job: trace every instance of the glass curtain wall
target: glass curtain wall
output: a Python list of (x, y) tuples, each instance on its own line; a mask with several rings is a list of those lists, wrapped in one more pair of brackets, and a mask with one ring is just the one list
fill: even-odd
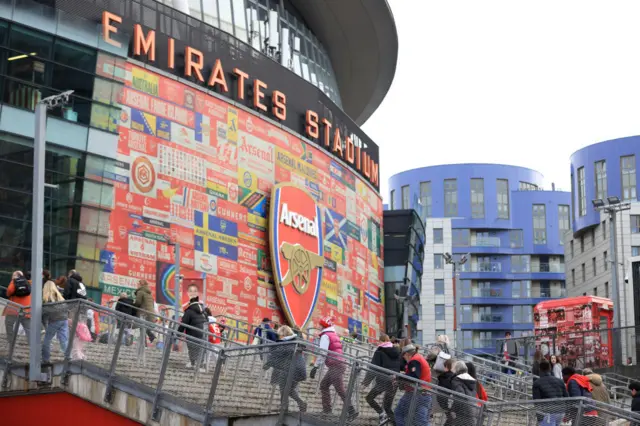
[[(335, 103), (341, 107), (341, 101), (335, 76), (327, 52), (320, 42), (305, 24), (303, 19), (289, 1), (271, 0), (189, 0), (190, 15), (226, 32), (241, 40), (281, 64), (320, 89)], [(173, 6), (173, 0), (159, 0), (162, 4)]]
[[(108, 242), (109, 219), (113, 201), (113, 182), (103, 177), (113, 175), (114, 165), (112, 161), (48, 144), (45, 163), (45, 182), (56, 186), (45, 190), (44, 238), (41, 247), (44, 254), (44, 268), (49, 270), (54, 278), (65, 274), (71, 269), (76, 269), (83, 277), (85, 284), (91, 287), (99, 288), (98, 277), (101, 271), (100, 251)], [(31, 141), (6, 134), (0, 134), (0, 285), (7, 285), (14, 270), (31, 270), (31, 234), (33, 174), (33, 145)]]

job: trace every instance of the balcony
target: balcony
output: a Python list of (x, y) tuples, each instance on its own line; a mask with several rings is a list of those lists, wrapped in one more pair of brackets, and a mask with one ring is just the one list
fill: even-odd
[(531, 289), (531, 297), (536, 298), (562, 298), (566, 297), (566, 289), (559, 289), (541, 288), (537, 289), (535, 287)]
[(473, 288), (471, 293), (471, 297), (499, 298), (504, 296), (502, 294), (502, 289), (495, 289), (477, 288)]
[(477, 237), (475, 241), (471, 246), (474, 247), (499, 247), (501, 246), (501, 242), (499, 237)]
[(480, 321), (478, 322), (485, 323), (498, 323), (503, 322), (503, 315), (501, 314), (481, 314), (480, 317)]
[(529, 272), (542, 273), (548, 272), (551, 273), (564, 273), (564, 264), (559, 264), (540, 263), (536, 264), (532, 264)]
[(498, 262), (480, 262), (471, 264), (471, 272), (502, 272), (502, 264)]
[(493, 339), (474, 339), (472, 348), (476, 349), (491, 348), (495, 348), (496, 341)]

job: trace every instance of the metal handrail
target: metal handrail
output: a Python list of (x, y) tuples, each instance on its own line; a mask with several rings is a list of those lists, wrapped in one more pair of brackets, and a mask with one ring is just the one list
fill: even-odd
[[(349, 398), (358, 393), (359, 389), (356, 383), (359, 371), (366, 370), (382, 375), (394, 377), (411, 386), (415, 389), (404, 394), (411, 398), (410, 411), (408, 415), (408, 423), (412, 423), (414, 415), (419, 387), (432, 396), (441, 395), (462, 402), (477, 411), (480, 418), (501, 412), (502, 408), (527, 410), (527, 416), (546, 405), (560, 402), (564, 404), (573, 404), (579, 413), (586, 403), (594, 405), (593, 401), (582, 398), (574, 398), (558, 400), (507, 402), (485, 402), (398, 373), (390, 371), (344, 354), (339, 355), (322, 349), (312, 343), (303, 340), (254, 346), (238, 345), (228, 348), (213, 345), (200, 339), (197, 344), (216, 356), (214, 375), (211, 381), (209, 397), (205, 409), (205, 419), (210, 419), (214, 409), (213, 404), (217, 397), (215, 392), (221, 375), (221, 369), (225, 363), (236, 360), (230, 363), (227, 377), (235, 381), (238, 376), (237, 370), (241, 360), (261, 354), (267, 354), (276, 349), (294, 345), (294, 355), (298, 351), (308, 354), (341, 361), (351, 373), (349, 379), (348, 394)], [(90, 308), (98, 310), (102, 314), (124, 322), (119, 326), (122, 331), (126, 322), (144, 327), (166, 334), (171, 338), (175, 338), (179, 335), (174, 328), (178, 323), (174, 321), (168, 321), (169, 327), (164, 327), (158, 324), (120, 313), (112, 309), (89, 302), (76, 300), (52, 305), (69, 304), (73, 318), (69, 346), (72, 342), (78, 322), (80, 311)], [(152, 413), (156, 413), (159, 396), (163, 391), (162, 385), (172, 349), (167, 345), (163, 351)], [(116, 369), (120, 354), (119, 350), (122, 340), (121, 332), (113, 352), (107, 388), (107, 396), (111, 391), (114, 377), (120, 375)], [(615, 416), (636, 421), (640, 420), (640, 416), (626, 412), (610, 405), (597, 404), (598, 408)], [(333, 423), (342, 425), (347, 423), (347, 405), (343, 405), (341, 417)], [(65, 355), (65, 374), (69, 374), (70, 352), (70, 347)], [(281, 401), (280, 409), (274, 413), (286, 414), (285, 401)], [(291, 385), (291, 376), (293, 370), (290, 368), (287, 374), (287, 386)], [(17, 325), (14, 331), (11, 347), (15, 346), (17, 331)], [(138, 345), (144, 359), (145, 344)], [(252, 371), (256, 362), (250, 362)], [(487, 424), (493, 424), (490, 416)], [(91, 363), (90, 359), (81, 362)], [(26, 310), (21, 308), (21, 315)], [(209, 334), (204, 331), (195, 329), (204, 333)]]

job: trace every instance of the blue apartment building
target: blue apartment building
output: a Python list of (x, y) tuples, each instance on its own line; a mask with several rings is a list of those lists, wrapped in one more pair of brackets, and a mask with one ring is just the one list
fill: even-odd
[(438, 334), (457, 335), (458, 345), (473, 353), (492, 352), (496, 350), (495, 338), (501, 338), (507, 330), (517, 337), (533, 330), (533, 306), (541, 301), (566, 296), (563, 236), (571, 228), (570, 211), (570, 192), (542, 190), (543, 176), (539, 172), (523, 167), (493, 164), (453, 164), (427, 167), (405, 171), (392, 176), (389, 181), (389, 210), (414, 208), (425, 223), (425, 252), (420, 301), (422, 310), (418, 324), (418, 333), (424, 342), (433, 342)]

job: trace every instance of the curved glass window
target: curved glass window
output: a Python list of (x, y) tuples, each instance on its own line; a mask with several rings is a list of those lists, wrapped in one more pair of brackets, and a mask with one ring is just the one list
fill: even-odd
[[(288, 0), (283, 1), (283, 8), (279, 0), (188, 0), (190, 15), (231, 34), (271, 58), (317, 87), (338, 105), (342, 105), (334, 73), (326, 50), (306, 25), (302, 17)], [(175, 7), (176, 0), (156, 0), (161, 3)]]

